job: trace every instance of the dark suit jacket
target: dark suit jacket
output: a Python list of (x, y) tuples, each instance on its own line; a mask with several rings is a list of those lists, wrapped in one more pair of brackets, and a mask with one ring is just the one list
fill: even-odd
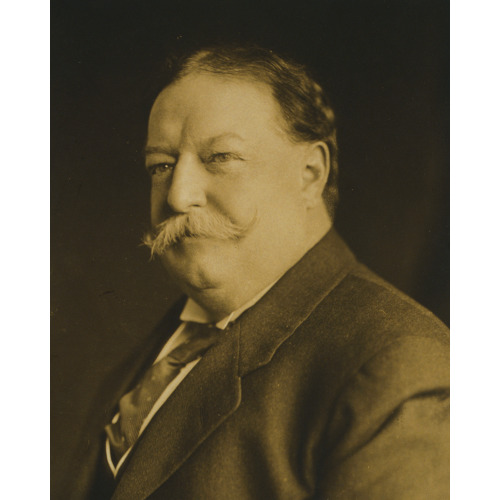
[[(360, 265), (334, 231), (330, 232), (277, 282), (275, 286), (224, 333), (224, 339), (210, 350), (160, 409), (134, 447), (119, 476), (113, 500), (164, 499), (351, 499), (443, 499), (448, 497), (449, 368), (448, 329), (429, 312)], [(118, 400), (150, 363), (178, 323), (179, 306), (166, 317), (142, 351), (134, 354), (134, 362), (118, 372), (104, 389), (84, 436), (78, 464), (74, 466), (65, 498), (99, 498), (100, 492), (91, 489), (104, 440), (103, 428), (114, 413)]]

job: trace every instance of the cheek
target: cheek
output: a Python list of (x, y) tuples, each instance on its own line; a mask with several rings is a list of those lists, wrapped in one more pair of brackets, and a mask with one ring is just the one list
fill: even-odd
[(256, 216), (267, 218), (279, 217), (278, 212), (285, 211), (296, 205), (299, 194), (297, 184), (286, 169), (279, 170), (270, 166), (262, 169), (253, 169), (250, 173), (231, 180), (227, 182), (220, 182), (212, 192), (211, 202), (214, 207), (229, 216), (237, 222), (247, 222)]
[(167, 202), (167, 193), (166, 189), (153, 185), (151, 188), (150, 198), (151, 220), (152, 224), (156, 225), (164, 221), (168, 217), (169, 213)]
[(258, 211), (259, 205), (258, 199), (246, 190), (234, 190), (230, 193), (226, 193), (225, 195), (214, 197), (211, 204), (213, 206), (214, 210), (226, 216), (234, 223), (245, 226), (253, 219)]
[(231, 218), (234, 222), (241, 223), (245, 223), (254, 217), (256, 211), (262, 203), (265, 196), (262, 187), (256, 178), (243, 174), (232, 178), (218, 179), (212, 185), (207, 197), (211, 206), (216, 210)]

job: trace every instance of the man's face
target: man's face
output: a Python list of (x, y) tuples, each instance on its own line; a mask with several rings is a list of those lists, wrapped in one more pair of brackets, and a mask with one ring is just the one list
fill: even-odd
[[(200, 218), (204, 231), (194, 237), (184, 237), (167, 247), (161, 255), (163, 264), (179, 282), (198, 289), (218, 287), (228, 280), (252, 280), (262, 273), (272, 273), (273, 266), (279, 266), (300, 242), (306, 212), (301, 197), (304, 144), (293, 143), (285, 132), (279, 109), (268, 86), (248, 80), (223, 77), (200, 72), (189, 75), (163, 90), (157, 98), (150, 115), (146, 153), (146, 166), (152, 178), (151, 217), (154, 228), (166, 220), (181, 220), (187, 215), (193, 220)], [(205, 223), (215, 217), (226, 221), (238, 234), (231, 237), (215, 230), (213, 235)]]

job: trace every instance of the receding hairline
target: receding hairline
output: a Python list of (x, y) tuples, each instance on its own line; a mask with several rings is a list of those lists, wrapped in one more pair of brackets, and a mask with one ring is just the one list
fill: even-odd
[(240, 81), (256, 85), (269, 90), (271, 95), (274, 99), (276, 101), (273, 90), (271, 79), (265, 77), (265, 71), (262, 71), (262, 77), (251, 70), (244, 70), (236, 72), (230, 72), (213, 70), (203, 67), (194, 67), (188, 71), (181, 71), (166, 85), (161, 89), (156, 98), (157, 99), (160, 94), (184, 80), (194, 76), (201, 76), (205, 75), (220, 80), (225, 80), (229, 82), (236, 81)]

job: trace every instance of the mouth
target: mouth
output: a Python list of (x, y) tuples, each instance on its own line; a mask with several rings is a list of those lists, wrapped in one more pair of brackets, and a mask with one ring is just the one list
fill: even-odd
[(207, 236), (192, 233), (188, 233), (178, 237), (175, 242), (171, 243), (170, 247), (175, 248), (180, 246), (184, 244), (194, 244), (202, 241), (213, 240), (214, 238)]

